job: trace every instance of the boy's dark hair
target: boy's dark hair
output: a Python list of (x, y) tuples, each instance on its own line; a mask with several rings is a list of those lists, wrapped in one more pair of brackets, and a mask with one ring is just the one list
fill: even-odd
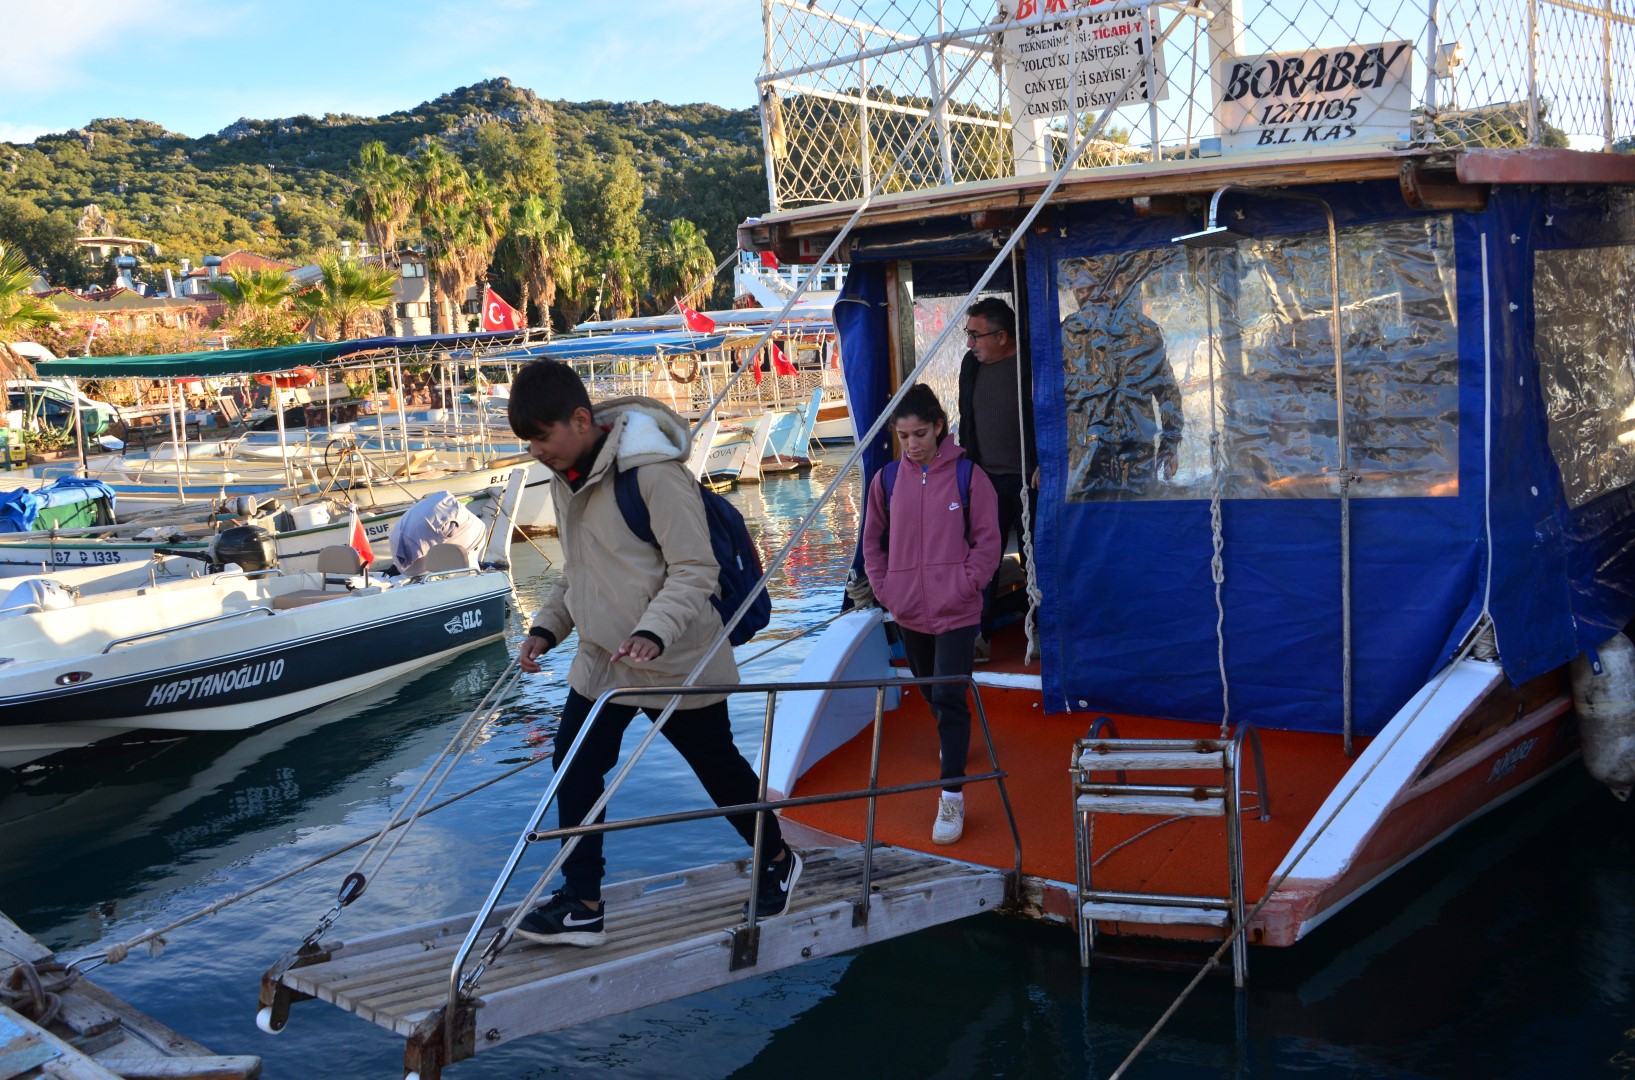
[(548, 426), (567, 421), (578, 407), (591, 408), (590, 398), (581, 379), (569, 365), (553, 360), (540, 360), (523, 365), (512, 380), (507, 410), (510, 427), (519, 439), (527, 440), (543, 434)]
[(948, 434), (948, 417), (933, 389), (925, 383), (916, 383), (909, 388), (892, 412), (891, 419), (893, 423), (906, 418), (913, 418), (933, 424), (940, 420), (943, 426), (942, 437)]
[(987, 297), (974, 302), (967, 310), (967, 315), (987, 319), (998, 328), (1003, 330), (1014, 340), (1016, 336), (1016, 322), (1014, 310), (1003, 300), (997, 297)]

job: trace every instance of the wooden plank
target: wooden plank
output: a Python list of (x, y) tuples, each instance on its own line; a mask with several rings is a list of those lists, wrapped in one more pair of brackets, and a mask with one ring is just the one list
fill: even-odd
[(99, 1064), (124, 1080), (243, 1080), (260, 1075), (260, 1059), (254, 1056), (234, 1055), (158, 1059), (144, 1058), (122, 1058), (114, 1053), (96, 1058)]
[(1204, 751), (1120, 750), (1107, 752), (1087, 751), (1080, 755), (1079, 764), (1081, 769), (1098, 772), (1119, 770), (1136, 771), (1164, 771), (1169, 770), (1224, 769), (1220, 751)]
[(1229, 911), (1207, 908), (1108, 901), (1091, 901), (1082, 906), (1083, 917), (1100, 922), (1126, 922), (1151, 925), (1196, 925), (1223, 928), (1230, 924)]
[(1193, 798), (1189, 796), (1143, 794), (1132, 793), (1115, 795), (1081, 795), (1076, 801), (1080, 812), (1111, 814), (1169, 816), (1224, 816), (1224, 800), (1217, 798)]
[[(0, 913), (0, 949), (23, 961), (33, 962), (51, 958), (52, 952), (25, 932), (2, 913)], [(5, 966), (10, 967), (9, 960)]]
[[(741, 972), (730, 972), (731, 941), (749, 891), (746, 860), (612, 885), (603, 892), (609, 909), (607, 942), (591, 950), (514, 941), (486, 971), (479, 987), (479, 1048), (666, 1000), (995, 907), (1003, 901), (1005, 879), (996, 871), (898, 849), (876, 849), (869, 926), (852, 928), (852, 901), (859, 897), (862, 851), (856, 847), (809, 852), (790, 914), (761, 923), (761, 964)], [(330, 961), (288, 971), (283, 981), (293, 989), (327, 1000), (406, 1037), (427, 1014), (445, 1003), (450, 964), (472, 916), (463, 915), (350, 943)]]
[(5, 1006), (0, 1005), (0, 1068), (7, 1070), (0, 1075), (13, 1077), (25, 1075), (38, 1076), (47, 1075), (57, 1080), (122, 1080), (118, 1076), (75, 1049), (72, 1045)]

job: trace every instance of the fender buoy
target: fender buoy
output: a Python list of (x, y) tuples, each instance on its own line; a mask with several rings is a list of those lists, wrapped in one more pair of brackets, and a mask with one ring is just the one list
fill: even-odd
[[(672, 381), (683, 383), (692, 383), (699, 377), (700, 365), (698, 361), (685, 361), (669, 360), (666, 366), (667, 374)], [(682, 367), (684, 374), (678, 371), (678, 365)]]
[(254, 376), (255, 381), (261, 385), (268, 386), (276, 385), (281, 388), (305, 387), (317, 381), (317, 372), (311, 367), (302, 366), (292, 369), (290, 373), (284, 375), (258, 374)]

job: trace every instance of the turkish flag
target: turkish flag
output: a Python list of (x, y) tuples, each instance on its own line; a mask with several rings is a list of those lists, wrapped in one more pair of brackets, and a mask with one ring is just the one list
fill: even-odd
[(523, 328), (524, 324), (523, 316), (502, 298), (485, 287), (482, 322), (482, 329), (486, 331), (515, 330)]
[(775, 341), (771, 346), (772, 369), (776, 375), (796, 375), (797, 371), (793, 364), (789, 361), (780, 346)]
[(780, 264), (775, 254), (771, 251), (763, 251), (759, 253), (759, 259), (762, 266), (768, 269), (778, 269)]
[(366, 567), (373, 563), (375, 556), (355, 508), (351, 511), (351, 523), (348, 544), (358, 553), (361, 563)]
[(680, 313), (687, 328), (693, 332), (706, 334), (713, 333), (716, 329), (716, 324), (714, 320), (683, 303), (677, 303)]

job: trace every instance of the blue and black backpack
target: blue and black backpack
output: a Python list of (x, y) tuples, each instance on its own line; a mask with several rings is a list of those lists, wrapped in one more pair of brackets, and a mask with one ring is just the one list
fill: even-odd
[[(719, 565), (720, 596), (712, 596), (712, 601), (724, 625), (738, 609), (763, 575), (763, 566), (741, 513), (721, 495), (700, 483), (700, 489), (713, 552)], [(651, 516), (640, 491), (636, 469), (616, 471), (614, 484), (616, 500), (630, 530), (639, 539), (659, 548), (651, 526)], [(756, 593), (752, 603), (728, 638), (733, 647), (746, 643), (770, 623), (771, 603), (767, 589), (763, 588)]]

